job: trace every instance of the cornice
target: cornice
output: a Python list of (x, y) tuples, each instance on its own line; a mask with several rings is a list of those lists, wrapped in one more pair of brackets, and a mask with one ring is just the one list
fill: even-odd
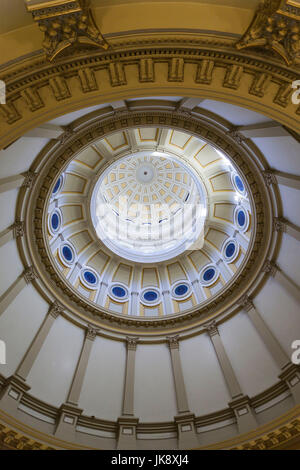
[[(298, 405), (288, 412), (271, 422), (245, 434), (240, 435), (222, 442), (198, 448), (202, 449), (219, 450), (224, 449), (243, 450), (254, 449), (258, 450), (267, 449), (275, 449), (280, 446), (285, 445), (296, 438), (300, 438), (300, 406)], [(93, 445), (89, 447), (61, 440), (25, 425), (0, 409), (0, 443), (10, 449), (34, 449), (38, 450), (63, 449), (93, 449)], [(226, 421), (234, 418), (233, 412), (229, 408), (224, 410), (195, 418), (195, 426), (200, 427)], [(80, 416), (77, 425), (98, 429), (116, 434), (117, 430), (117, 423), (92, 417)], [(32, 397), (28, 393), (24, 393), (21, 402), (41, 413), (53, 417), (58, 416), (59, 410)], [(137, 426), (137, 433), (144, 433), (176, 432), (175, 422), (157, 423), (145, 423), (139, 422)], [(251, 404), (257, 406), (267, 402), (282, 394), (287, 387), (280, 382), (271, 388), (251, 399)]]
[[(194, 41), (190, 38), (183, 44), (180, 37), (170, 44), (163, 34), (161, 38), (153, 37), (149, 39), (147, 47), (139, 40), (105, 52), (83, 52), (74, 57), (66, 56), (53, 65), (48, 63), (42, 56), (29, 58), (6, 67), (2, 68), (1, 79), (5, 81), (7, 93), (7, 104), (0, 107), (0, 117), (2, 116), (3, 132), (7, 134), (0, 141), (3, 148), (31, 127), (68, 111), (99, 103), (99, 93), (108, 100), (114, 95), (116, 100), (122, 92), (122, 97), (131, 95), (133, 89), (139, 89), (140, 96), (149, 92), (150, 82), (153, 89), (152, 95), (165, 94), (167, 87), (170, 94), (175, 93), (208, 96), (228, 100), (234, 104), (239, 101), (258, 111), (262, 105), (270, 117), (297, 131), (297, 116), (300, 112), (300, 107), (291, 103), (292, 92), (291, 83), (300, 76), (296, 68), (284, 66), (274, 61), (237, 51), (233, 46), (224, 49), (220, 44), (215, 46), (208, 40), (198, 39)], [(184, 92), (186, 86), (190, 93)]]

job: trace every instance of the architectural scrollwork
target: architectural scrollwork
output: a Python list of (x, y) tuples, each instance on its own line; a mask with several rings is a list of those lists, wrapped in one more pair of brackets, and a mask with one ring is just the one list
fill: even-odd
[(96, 46), (106, 50), (109, 46), (98, 29), (92, 15), (89, 5), (89, 0), (67, 0), (58, 4), (56, 0), (48, 1), (44, 4), (41, 2), (37, 4), (32, 4), (31, 0), (26, 0), (27, 10), (32, 13), (34, 21), (36, 21), (40, 29), (44, 34), (43, 47), (47, 57), (51, 61), (68, 48), (77, 46), (80, 44)]
[(259, 48), (264, 50), (268, 49), (278, 54), (288, 64), (292, 64), (300, 59), (300, 8), (291, 5), (289, 1), (285, 0), (262, 0), (259, 6), (255, 16), (251, 24), (242, 39), (235, 45), (239, 49), (243, 49), (253, 47)]

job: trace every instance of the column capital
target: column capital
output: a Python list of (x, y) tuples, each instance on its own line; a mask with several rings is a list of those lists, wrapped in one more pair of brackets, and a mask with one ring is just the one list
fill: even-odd
[(50, 315), (56, 319), (59, 315), (63, 313), (63, 307), (56, 301), (54, 301), (50, 307), (49, 310), (49, 315)]
[(88, 325), (86, 329), (86, 339), (91, 340), (89, 341), (94, 341), (99, 330), (95, 328), (91, 325)]
[(170, 350), (171, 349), (179, 349), (179, 335), (174, 335), (176, 336), (169, 336), (166, 338), (168, 342)]
[(139, 337), (131, 337), (127, 336), (126, 339), (127, 345), (127, 349), (130, 350), (136, 350), (137, 344), (139, 340)]
[(27, 284), (31, 283), (33, 281), (38, 277), (33, 267), (34, 266), (29, 266), (31, 267), (28, 267), (24, 270), (23, 275)]
[(262, 175), (266, 184), (269, 186), (273, 185), (271, 184), (276, 184), (276, 177), (271, 170), (266, 170), (262, 172)]
[(286, 227), (285, 220), (282, 218), (275, 217), (273, 221), (273, 230), (279, 232), (284, 232), (286, 231)]
[(37, 174), (35, 172), (29, 171), (23, 174), (25, 178), (22, 186), (26, 188), (26, 189), (30, 189), (32, 186), (36, 178)]
[(12, 226), (14, 237), (15, 238), (23, 237), (25, 233), (25, 226), (24, 222), (19, 219), (16, 219), (15, 223)]
[(267, 273), (274, 277), (278, 269), (277, 264), (276, 266), (275, 262), (268, 260), (267, 259), (262, 269), (262, 272)]
[(233, 139), (240, 145), (246, 140), (246, 137), (241, 134), (236, 128), (234, 128), (226, 132), (226, 136), (227, 135)]
[(207, 331), (210, 337), (212, 337), (216, 335), (219, 335), (219, 333), (217, 325), (215, 321), (213, 321), (204, 325), (205, 330)]
[(242, 308), (248, 312), (252, 309), (256, 308), (255, 307), (252, 299), (246, 294), (243, 296), (242, 296), (238, 302), (238, 303)]

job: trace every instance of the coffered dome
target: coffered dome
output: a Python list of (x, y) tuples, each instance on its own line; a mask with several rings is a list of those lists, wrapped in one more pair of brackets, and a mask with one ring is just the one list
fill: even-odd
[(52, 261), (65, 281), (75, 289), (78, 295), (112, 312), (133, 316), (157, 317), (193, 310), (226, 290), (232, 279), (237, 277), (243, 268), (251, 242), (252, 224), (255, 219), (244, 179), (239, 171), (225, 154), (203, 140), (186, 132), (158, 127), (142, 127), (115, 133), (97, 141), (81, 152), (71, 161), (51, 187), (46, 221), (48, 244), (52, 254)]

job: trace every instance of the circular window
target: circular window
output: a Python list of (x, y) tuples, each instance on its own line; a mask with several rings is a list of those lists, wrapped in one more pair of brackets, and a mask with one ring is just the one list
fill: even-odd
[(62, 220), (60, 212), (57, 209), (51, 213), (49, 217), (48, 225), (50, 232), (50, 233), (54, 234), (55, 233), (60, 229), (61, 225), (61, 220)]
[(160, 293), (158, 289), (154, 288), (148, 288), (144, 290), (141, 295), (141, 302), (147, 305), (151, 305), (156, 304), (160, 302)]
[(63, 175), (61, 175), (58, 179), (54, 186), (52, 193), (52, 195), (55, 195), (61, 190), (63, 182)]
[(110, 297), (120, 302), (120, 301), (124, 301), (123, 302), (128, 300), (128, 291), (126, 287), (118, 284), (116, 285), (111, 286), (109, 293)]
[(239, 253), (239, 248), (238, 244), (235, 239), (230, 239), (225, 242), (223, 249), (223, 256), (226, 262), (229, 263), (235, 260)]
[(235, 211), (235, 217), (234, 215), (235, 221), (235, 223), (238, 229), (243, 232), (247, 231), (249, 226), (249, 216), (247, 210), (242, 207), (243, 206), (238, 206)]
[(180, 299), (187, 297), (190, 293), (190, 286), (188, 283), (181, 281), (180, 281), (173, 286), (172, 293), (173, 297), (178, 298), (182, 298)]
[(62, 261), (68, 266), (72, 264), (74, 264), (73, 263), (75, 259), (75, 252), (73, 248), (70, 244), (63, 244), (60, 248), (60, 256)]
[(219, 275), (219, 273), (216, 267), (212, 265), (211, 266), (207, 266), (201, 271), (200, 276), (200, 280), (203, 285), (207, 286), (211, 285), (215, 282)]
[(240, 194), (244, 195), (246, 192), (245, 186), (241, 178), (238, 174), (234, 173), (233, 174), (232, 178), (233, 184), (235, 188)]
[(88, 269), (84, 269), (81, 274), (81, 279), (84, 285), (88, 287), (93, 289), (97, 288), (99, 283), (99, 279), (97, 273), (92, 270), (89, 267)]

